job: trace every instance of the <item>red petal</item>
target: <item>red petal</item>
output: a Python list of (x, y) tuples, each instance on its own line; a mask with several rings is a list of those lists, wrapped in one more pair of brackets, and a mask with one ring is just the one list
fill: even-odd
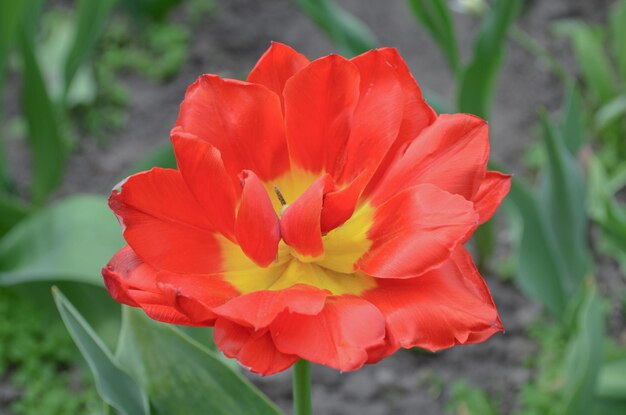
[(219, 315), (235, 322), (258, 330), (269, 326), (280, 313), (287, 310), (291, 313), (295, 313), (307, 315), (317, 315), (323, 310), (327, 292), (305, 285), (297, 285), (287, 289), (275, 291), (266, 290), (254, 292), (234, 298), (214, 311)]
[(286, 133), (291, 161), (306, 170), (315, 173), (325, 171), (336, 177), (343, 167), (344, 160), (339, 157), (343, 152), (350, 133), (353, 113), (359, 97), (359, 73), (357, 67), (349, 61), (337, 55), (331, 55), (326, 57), (316, 60), (289, 79), (284, 88)]
[(511, 175), (504, 174), (496, 171), (488, 171), (478, 190), (473, 200), (475, 209), (479, 215), (481, 224), (489, 220), (493, 215), (509, 191), (511, 184)]
[(179, 170), (189, 189), (204, 211), (205, 215), (210, 222), (213, 228), (219, 231), (229, 239), (234, 240), (236, 193), (231, 179), (226, 171), (219, 151), (207, 142), (199, 139), (192, 135), (183, 133), (178, 128), (172, 132), (172, 140)]
[(125, 239), (139, 257), (147, 263), (159, 269), (179, 273), (197, 273), (206, 274), (221, 271), (220, 247), (214, 236), (213, 228), (200, 206), (188, 189), (179, 172), (175, 170), (155, 168), (147, 172), (139, 173), (128, 178), (119, 192), (114, 190), (109, 199), (109, 205), (117, 216), (124, 230)]
[(285, 84), (289, 78), (309, 64), (309, 60), (303, 55), (286, 45), (278, 42), (272, 42), (270, 47), (261, 57), (248, 76), (248, 82), (262, 84), (274, 92), (280, 97), (283, 108), (284, 110), (283, 93)]
[(357, 297), (347, 296), (340, 297), (329, 297), (322, 312), (315, 316), (311, 316), (286, 313), (281, 314), (270, 327), (272, 337), (277, 348), (283, 353), (297, 355), (310, 361), (332, 367), (342, 371), (349, 371), (358, 369), (369, 359), (367, 350), (382, 343), (385, 336), (384, 318), (375, 306)]
[(322, 205), (324, 195), (333, 189), (334, 185), (332, 179), (328, 174), (316, 180), (296, 201), (288, 206), (284, 213), (280, 222), (280, 227), (282, 236), (285, 243), (296, 250), (300, 255), (310, 257), (317, 257), (323, 254), (323, 244), (320, 224)]
[(351, 60), (358, 68), (360, 75), (360, 91), (359, 100), (354, 113), (351, 132), (346, 149), (346, 160), (341, 179), (337, 180), (338, 183), (345, 183), (354, 179), (364, 170), (369, 170), (372, 175), (397, 137), (403, 113), (404, 98), (400, 82), (395, 70), (380, 52), (373, 50), (356, 57)]
[(128, 305), (142, 308), (152, 319), (174, 324), (195, 325), (204, 326), (211, 325), (215, 317), (210, 308), (222, 304), (237, 293), (233, 288), (219, 277), (211, 276), (197, 276), (165, 274), (158, 271), (138, 258), (128, 245), (118, 252), (103, 270), (105, 285), (114, 299)]
[(354, 212), (356, 206), (363, 190), (369, 180), (371, 175), (369, 171), (363, 171), (360, 175), (342, 189), (329, 192), (324, 196), (320, 224), (322, 232), (326, 233), (340, 226), (350, 218)]
[(408, 67), (399, 53), (395, 48), (383, 48), (378, 50), (396, 71), (402, 85), (404, 99), (404, 103), (402, 121), (399, 132), (396, 139), (385, 157), (364, 193), (369, 194), (371, 189), (375, 188), (382, 175), (386, 172), (390, 164), (402, 154), (407, 144), (417, 137), (423, 129), (430, 125), (436, 120), (437, 116), (434, 110), (427, 104), (417, 83), (411, 74)]
[(226, 319), (218, 319), (215, 326), (214, 333), (214, 339), (217, 346), (227, 357), (235, 358), (244, 366), (253, 372), (258, 373), (265, 376), (277, 373), (287, 369), (298, 360), (297, 356), (282, 353), (276, 349), (268, 330), (255, 331), (252, 329), (243, 327), (233, 322)]
[(266, 267), (276, 259), (279, 241), (281, 237), (279, 221), (265, 188), (257, 176), (252, 171), (243, 171), (240, 176), (243, 189), (240, 206), (237, 215), (236, 232), (237, 240), (245, 254), (261, 267)]
[(128, 293), (128, 289), (145, 290), (156, 290), (156, 270), (139, 259), (129, 246), (125, 246), (113, 256), (105, 268), (101, 269), (105, 285), (111, 296), (118, 302), (131, 306), (137, 307), (139, 306), (132, 297)]
[(368, 234), (368, 238), (374, 242), (370, 250), (361, 262), (361, 268), (365, 273), (380, 278), (409, 278), (420, 275), (447, 260), (459, 244), (474, 231), (478, 223), (478, 217), (471, 202), (458, 195), (453, 195), (430, 184), (422, 184), (405, 190), (378, 207), (375, 213), (373, 225)]
[(472, 258), (464, 247), (459, 247), (451, 258), (440, 267), (414, 279), (406, 280), (379, 280), (377, 287), (363, 294), (364, 298), (378, 307), (385, 316), (388, 334), (404, 348), (419, 347), (434, 351), (460, 344), (467, 344), (482, 341), (502, 329), (498, 314), (488, 289), (472, 262)]
[(213, 75), (203, 75), (189, 87), (185, 96), (176, 125), (181, 127), (184, 132), (193, 134), (207, 141), (219, 150), (227, 170), (232, 177), (236, 177), (241, 170), (248, 169), (253, 170), (264, 181), (277, 177), (289, 169), (289, 164), (280, 101), (277, 95), (262, 85), (220, 78)]
[(424, 130), (417, 139), (411, 143), (402, 157), (390, 166), (385, 176), (374, 191), (372, 201), (374, 205), (380, 204), (401, 190), (416, 184), (431, 183), (451, 193), (461, 195), (470, 201), (475, 195), (485, 174), (489, 154), (488, 127), (485, 121), (477, 117), (466, 114), (444, 114), (437, 118), (434, 124)]

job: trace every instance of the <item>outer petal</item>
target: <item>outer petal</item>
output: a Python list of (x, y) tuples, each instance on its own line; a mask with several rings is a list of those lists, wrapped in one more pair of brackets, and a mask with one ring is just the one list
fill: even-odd
[(283, 91), (286, 83), (289, 78), (309, 64), (309, 60), (303, 55), (286, 45), (278, 42), (272, 42), (268, 50), (264, 53), (250, 73), (248, 77), (248, 82), (262, 84), (277, 94), (281, 100), (281, 104), (284, 111)]
[(214, 339), (217, 346), (227, 357), (235, 358), (244, 366), (253, 372), (266, 376), (280, 372), (288, 368), (298, 360), (298, 356), (281, 353), (275, 347), (270, 334), (268, 330), (253, 331), (253, 329), (244, 327), (226, 319), (221, 318), (216, 321), (214, 332)]
[(211, 309), (226, 302), (230, 298), (238, 294), (230, 285), (217, 276), (199, 275), (179, 275), (160, 272), (141, 261), (128, 245), (117, 253), (102, 272), (106, 286), (113, 298), (120, 302), (131, 306), (140, 307), (153, 319), (175, 324), (195, 325), (206, 326), (211, 325), (215, 317)]
[(398, 136), (395, 144), (398, 145), (413, 140), (425, 128), (430, 125), (436, 120), (437, 116), (434, 110), (427, 104), (417, 83), (411, 74), (407, 65), (399, 53), (396, 48), (383, 48), (378, 50), (384, 56), (391, 66), (395, 68), (402, 85), (404, 96), (404, 109), (402, 122)]
[(380, 278), (410, 278), (422, 274), (446, 261), (459, 244), (471, 234), (478, 224), (478, 216), (473, 208), (473, 204), (458, 195), (453, 195), (432, 185), (424, 184), (404, 190), (377, 208), (374, 217), (374, 222), (367, 237), (374, 242), (370, 250), (360, 262), (361, 269), (367, 274)]
[(321, 218), (322, 204), (324, 195), (333, 189), (334, 185), (329, 175), (325, 175), (317, 180), (292, 204), (288, 206), (284, 213), (280, 222), (281, 233), (284, 241), (291, 247), (295, 249), (302, 257), (308, 257), (312, 258), (317, 257), (323, 254), (323, 245), (320, 222)]
[(479, 215), (481, 224), (489, 220), (493, 215), (510, 189), (511, 183), (511, 175), (504, 174), (496, 171), (488, 171), (478, 190), (473, 200), (475, 209)]
[(156, 291), (156, 270), (152, 267), (139, 259), (129, 246), (125, 246), (113, 256), (105, 268), (101, 269), (105, 285), (111, 296), (120, 303), (139, 308), (139, 304), (133, 299), (129, 293), (129, 289), (138, 290)]
[(289, 163), (284, 131), (283, 119), (278, 96), (264, 86), (226, 79), (222, 79), (213, 75), (203, 75), (188, 88), (176, 124), (185, 132), (193, 134), (207, 141), (220, 151), (227, 170), (234, 179), (242, 169), (252, 169), (263, 181), (275, 178), (289, 169)]
[(382, 53), (372, 50), (356, 57), (351, 60), (358, 68), (360, 75), (360, 92), (358, 104), (354, 113), (351, 132), (346, 149), (346, 159), (341, 178), (336, 182), (345, 183), (357, 177), (364, 170), (369, 170), (371, 177), (398, 135), (403, 113), (404, 99), (402, 88), (395, 70), (387, 61)]
[(270, 290), (258, 291), (234, 298), (214, 311), (219, 315), (229, 319), (239, 324), (259, 330), (269, 326), (279, 314), (285, 311), (306, 315), (317, 315), (322, 311), (327, 295), (324, 291), (305, 285), (297, 285), (287, 289), (274, 291)]
[(235, 211), (237, 195), (231, 179), (225, 168), (219, 151), (209, 143), (190, 134), (186, 134), (176, 128), (172, 133), (172, 141), (176, 155), (179, 170), (191, 192), (202, 208), (213, 228), (219, 231), (230, 240), (234, 240)]
[(279, 220), (275, 212), (266, 190), (256, 175), (250, 171), (243, 171), (240, 176), (243, 189), (240, 206), (237, 215), (236, 232), (237, 240), (245, 254), (261, 267), (266, 267), (276, 259), (279, 242), (281, 238)]
[(288, 80), (284, 88), (286, 130), (289, 152), (292, 162), (309, 172), (328, 172), (336, 178), (343, 168), (344, 161), (339, 157), (343, 152), (350, 133), (353, 114), (358, 101), (360, 81), (358, 67), (336, 54), (316, 60)]
[(285, 313), (281, 314), (270, 327), (273, 340), (277, 348), (284, 353), (297, 355), (313, 362), (329, 366), (342, 371), (349, 371), (358, 369), (369, 359), (367, 350), (380, 344), (384, 341), (385, 334), (384, 319), (378, 309), (371, 304), (357, 297), (345, 296), (328, 298), (323, 311), (317, 315), (313, 316)]
[(373, 193), (372, 200), (375, 205), (383, 202), (399, 191), (413, 185), (423, 183), (431, 183), (451, 193), (460, 195), (471, 201), (476, 193), (485, 174), (489, 154), (488, 127), (485, 121), (475, 116), (464, 114), (445, 114), (438, 117), (434, 124), (423, 131), (418, 138), (411, 143), (402, 157), (389, 167), (389, 169)]
[(114, 190), (109, 199), (109, 205), (118, 218), (124, 230), (124, 238), (142, 260), (159, 269), (179, 273), (199, 273), (206, 274), (221, 271), (220, 247), (214, 236), (214, 231), (212, 225), (194, 197), (189, 191), (179, 172), (175, 170), (155, 168), (147, 172), (139, 173), (130, 177), (121, 186), (121, 191)]
[(378, 307), (385, 316), (388, 334), (404, 348), (419, 347), (434, 351), (460, 344), (466, 344), (482, 341), (499, 331), (503, 330), (493, 301), (486, 285), (473, 264), (471, 257), (464, 247), (459, 247), (448, 261), (440, 267), (417, 278), (406, 280), (381, 280), (376, 288), (363, 294), (364, 298)]
[(399, 132), (396, 139), (376, 172), (364, 194), (369, 194), (371, 189), (375, 188), (377, 183), (393, 161), (400, 157), (408, 144), (419, 135), (422, 130), (433, 123), (436, 119), (437, 115), (433, 109), (427, 104), (417, 83), (411, 74), (408, 67), (396, 48), (383, 48), (378, 50), (396, 71), (402, 86), (404, 97), (404, 103), (402, 121)]

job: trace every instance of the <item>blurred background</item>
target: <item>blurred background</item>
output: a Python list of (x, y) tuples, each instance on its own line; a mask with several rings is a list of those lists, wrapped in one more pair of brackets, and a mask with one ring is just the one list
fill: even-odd
[[(313, 369), (313, 403), (318, 414), (626, 414), (626, 204), (626, 2), (605, 0), (405, 0), (384, 1), (361, 0), (0, 0), (0, 386), (0, 415), (47, 415), (115, 413), (103, 408), (97, 368), (87, 366), (51, 299), (50, 286), (58, 286), (92, 327), (102, 349), (115, 350), (120, 326), (120, 308), (103, 289), (99, 270), (123, 243), (118, 225), (105, 204), (111, 188), (129, 174), (155, 166), (175, 167), (168, 136), (187, 86), (204, 72), (243, 80), (272, 40), (287, 43), (311, 59), (337, 52), (349, 57), (379, 46), (398, 47), (431, 104), (439, 112), (470, 112), (489, 119), (493, 167), (514, 174), (513, 190), (497, 217), (480, 229), (471, 246), (497, 305), (506, 331), (479, 345), (459, 347), (434, 354), (419, 350), (401, 351), (377, 365), (344, 375), (319, 366)], [(289, 413), (291, 394), (290, 372), (270, 377), (245, 376)], [(211, 349), (210, 335), (188, 332)]]

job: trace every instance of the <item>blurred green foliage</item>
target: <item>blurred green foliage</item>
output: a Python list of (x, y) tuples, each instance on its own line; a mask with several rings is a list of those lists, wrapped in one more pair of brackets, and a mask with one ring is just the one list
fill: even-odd
[(75, 366), (76, 356), (76, 349), (60, 321), (52, 315), (46, 315), (42, 309), (11, 290), (1, 289), (0, 294), (0, 372), (19, 393), (20, 399), (10, 404), (9, 409), (16, 415), (71, 415), (81, 413), (89, 413), (98, 403), (98, 399), (90, 379), (83, 370)]

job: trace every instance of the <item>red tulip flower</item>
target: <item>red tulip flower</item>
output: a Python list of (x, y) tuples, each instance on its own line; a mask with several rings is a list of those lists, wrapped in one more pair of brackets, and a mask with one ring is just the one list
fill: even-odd
[(217, 348), (263, 376), (285, 370), (300, 358), (348, 372), (380, 360), (401, 348), (419, 347), (434, 351), (456, 345), (480, 342), (503, 329), (489, 291), (464, 245), (478, 226), (490, 218), (510, 188), (510, 177), (486, 168), (489, 154), (488, 125), (480, 118), (465, 114), (437, 115), (424, 100), (404, 61), (395, 49), (373, 50), (349, 60), (335, 54), (312, 61), (285, 45), (274, 43), (256, 65), (245, 82), (204, 74), (188, 88), (171, 137), (179, 169), (156, 168), (130, 176), (111, 193), (110, 206), (119, 219), (128, 245), (116, 254), (103, 271), (106, 286), (116, 301), (143, 309), (152, 319), (175, 324), (213, 327)]

